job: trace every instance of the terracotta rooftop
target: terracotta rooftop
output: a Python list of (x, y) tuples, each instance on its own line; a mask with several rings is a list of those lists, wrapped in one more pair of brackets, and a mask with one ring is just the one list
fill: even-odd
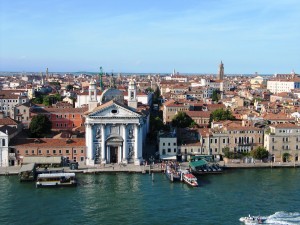
[(71, 147), (69, 148), (76, 147), (86, 147), (85, 138), (73, 138), (69, 139), (69, 138), (58, 139), (46, 138), (42, 138), (38, 139), (34, 138), (21, 139), (15, 138), (14, 140), (13, 138), (10, 144), (11, 146), (22, 147), (35, 147), (33, 148), (42, 147), (47, 147), (51, 148), (56, 147)]

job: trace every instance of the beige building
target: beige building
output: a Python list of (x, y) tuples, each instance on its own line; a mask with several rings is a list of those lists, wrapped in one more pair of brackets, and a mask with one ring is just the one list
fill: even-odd
[[(282, 124), (270, 125), (270, 130), (265, 134), (264, 141), (264, 147), (268, 150), (272, 157), (273, 162), (299, 161), (300, 145), (300, 126), (295, 124), (287, 123)], [(288, 159), (283, 156), (289, 155)]]
[(163, 106), (163, 122), (166, 124), (170, 123), (174, 117), (177, 113), (178, 112), (185, 112), (189, 111), (190, 106), (188, 105), (190, 104), (185, 104), (180, 102), (174, 101), (176, 100), (168, 100), (170, 101), (166, 102), (165, 103)]
[(237, 152), (246, 153), (251, 151), (259, 146), (263, 146), (263, 129), (254, 127), (245, 126), (239, 121), (223, 121), (221, 122), (213, 123), (211, 129), (204, 129), (200, 131), (201, 152), (202, 154), (213, 155), (219, 155), (223, 154), (224, 148), (228, 147), (231, 152)]

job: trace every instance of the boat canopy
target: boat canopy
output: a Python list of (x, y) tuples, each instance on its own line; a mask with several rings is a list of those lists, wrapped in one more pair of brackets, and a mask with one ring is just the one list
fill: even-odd
[(51, 178), (56, 177), (75, 177), (75, 173), (52, 173), (48, 174), (50, 173), (46, 173), (44, 174), (40, 174), (39, 173), (38, 178), (48, 178), (53, 177)]
[(26, 164), (22, 165), (22, 167), (20, 169), (19, 173), (30, 171), (33, 171), (35, 168), (35, 163), (29, 163), (31, 164)]
[(202, 159), (203, 160), (194, 161), (189, 163), (189, 166), (194, 170), (198, 167), (199, 167), (203, 166), (207, 164), (207, 161)]

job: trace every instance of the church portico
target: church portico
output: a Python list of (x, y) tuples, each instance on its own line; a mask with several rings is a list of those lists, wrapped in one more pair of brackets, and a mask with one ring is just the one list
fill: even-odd
[[(148, 114), (144, 114), (136, 111), (134, 102), (136, 101), (135, 95), (132, 94), (131, 103), (130, 107), (123, 104), (118, 101), (115, 101), (112, 94), (117, 93), (119, 99), (121, 94), (113, 89), (108, 89), (107, 91), (102, 93), (106, 96), (101, 96), (101, 105), (89, 110), (85, 115), (87, 155), (86, 164), (93, 166), (96, 164), (117, 163), (133, 163), (139, 166), (142, 160), (143, 142), (146, 136), (144, 133), (146, 131), (144, 126), (148, 127), (147, 122), (147, 118)], [(107, 102), (103, 102), (110, 98), (110, 99), (114, 99)], [(134, 89), (129, 93), (135, 93)]]

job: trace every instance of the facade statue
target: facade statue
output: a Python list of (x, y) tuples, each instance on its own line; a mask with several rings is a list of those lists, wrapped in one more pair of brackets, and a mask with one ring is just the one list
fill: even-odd
[(98, 126), (96, 132), (96, 137), (95, 135), (96, 139), (101, 139), (101, 130), (100, 126)]

